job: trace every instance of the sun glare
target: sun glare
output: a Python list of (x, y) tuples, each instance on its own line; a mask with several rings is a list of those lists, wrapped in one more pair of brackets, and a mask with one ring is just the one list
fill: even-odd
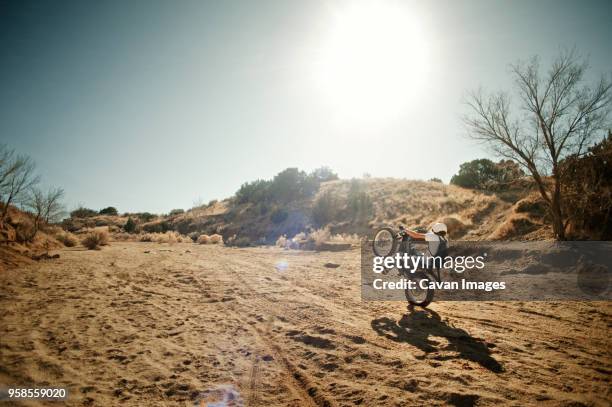
[(423, 84), (426, 80), (427, 64), (428, 60), (426, 40), (418, 21), (406, 4), (381, 1), (352, 2), (339, 9), (334, 10), (329, 31), (324, 37), (316, 67), (315, 76), (316, 85), (325, 101), (338, 119), (358, 124), (365, 122), (377, 123), (391, 120), (401, 114), (418, 98)]

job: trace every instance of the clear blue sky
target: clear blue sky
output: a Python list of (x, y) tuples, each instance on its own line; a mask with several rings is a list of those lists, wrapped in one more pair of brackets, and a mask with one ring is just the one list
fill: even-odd
[(166, 212), (173, 208), (189, 208), (197, 197), (207, 200), (231, 196), (244, 181), (271, 177), (284, 168), (295, 166), (308, 170), (327, 164), (345, 178), (364, 174), (424, 179), (436, 176), (447, 181), (463, 161), (487, 155), (485, 151), (465, 139), (460, 119), (466, 108), (461, 103), (466, 91), (481, 86), (493, 89), (509, 87), (507, 64), (538, 53), (546, 63), (563, 47), (575, 47), (590, 58), (591, 72), (597, 76), (612, 70), (612, 2), (608, 1), (326, 1), (73, 1), (0, 1), (0, 141), (35, 159), (44, 184), (64, 187), (69, 208), (79, 203), (98, 209), (112, 204), (122, 211)]

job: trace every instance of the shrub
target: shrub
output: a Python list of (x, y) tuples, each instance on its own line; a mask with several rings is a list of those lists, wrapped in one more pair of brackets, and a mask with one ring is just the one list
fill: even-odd
[(29, 216), (25, 216), (21, 218), (20, 217), (19, 222), (14, 225), (15, 235), (15, 240), (18, 242), (23, 243), (31, 241), (35, 233), (35, 225), (33, 220)]
[(372, 201), (367, 193), (362, 190), (361, 181), (354, 179), (351, 182), (347, 199), (347, 210), (349, 214), (354, 220), (363, 221), (369, 220), (374, 215), (374, 209)]
[(310, 175), (310, 177), (312, 177), (316, 179), (319, 183), (334, 180), (338, 180), (339, 178), (337, 174), (332, 171), (329, 167), (324, 166), (314, 170)]
[(542, 217), (546, 215), (548, 211), (548, 208), (545, 202), (540, 196), (532, 195), (519, 201), (515, 205), (515, 212), (520, 213), (528, 213), (528, 214)]
[(170, 211), (169, 216), (177, 216), (175, 215), (183, 214), (185, 212), (184, 209), (174, 209)]
[(574, 237), (601, 240), (612, 240), (612, 222), (610, 218), (612, 211), (612, 133), (609, 132), (607, 138), (590, 148), (588, 153), (582, 157), (576, 156), (570, 156), (561, 163), (562, 174), (563, 178), (562, 189), (564, 195), (563, 208), (569, 220), (570, 232)]
[(105, 208), (100, 210), (99, 213), (101, 215), (118, 216), (118, 212), (116, 208), (111, 206)]
[(153, 240), (153, 234), (149, 233), (145, 233), (145, 234), (140, 235), (139, 240), (141, 242), (152, 242)]
[(97, 227), (108, 226), (111, 224), (108, 220), (101, 218), (97, 218), (99, 219), (95, 219), (94, 224)]
[(181, 243), (190, 243), (193, 241), (188, 236), (184, 236), (174, 231), (167, 231), (163, 233), (146, 233), (140, 236), (140, 241), (143, 242), (168, 243), (168, 244)]
[(152, 214), (148, 212), (141, 212), (143, 213), (139, 213), (131, 214), (139, 219), (144, 222), (148, 222), (156, 218), (156, 215)]
[(429, 182), (443, 183), (441, 179), (436, 177), (432, 177), (434, 178), (429, 179)]
[(77, 245), (78, 244), (78, 240), (75, 235), (67, 231), (61, 231), (55, 236), (58, 241), (59, 241), (67, 247), (73, 247)]
[(159, 221), (155, 222), (142, 225), (142, 229), (147, 232), (152, 233), (164, 233), (170, 230), (171, 230), (171, 226), (169, 222), (167, 221)]
[(289, 239), (287, 239), (286, 235), (281, 235), (276, 241), (276, 246), (283, 248), (285, 248), (287, 245), (287, 241), (288, 243)]
[(268, 198), (268, 189), (271, 183), (270, 181), (262, 180), (256, 180), (256, 181), (244, 183), (236, 193), (236, 198), (238, 203), (242, 203), (263, 201)]
[(319, 197), (315, 202), (313, 206), (312, 213), (313, 222), (318, 226), (322, 226), (332, 221), (336, 217), (337, 213), (337, 204), (332, 193), (327, 191), (322, 194)]
[(161, 235), (157, 241), (159, 243), (167, 243), (171, 244), (176, 243), (180, 241), (180, 237), (177, 232), (172, 231), (168, 231)]
[(478, 159), (461, 164), (459, 172), (452, 177), (450, 183), (456, 185), (466, 188), (489, 190), (499, 190), (526, 174), (520, 169), (519, 165), (511, 160), (502, 160), (496, 163), (488, 159)]
[(134, 233), (136, 230), (136, 224), (132, 218), (130, 217), (128, 217), (128, 219), (124, 225), (123, 224), (123, 229), (128, 233)]
[(234, 240), (233, 242), (233, 246), (240, 247), (248, 247), (252, 245), (250, 238), (243, 236), (244, 237), (239, 237)]
[(492, 234), (489, 238), (494, 239), (501, 239), (524, 238), (525, 235), (537, 229), (538, 225), (533, 222), (526, 214), (513, 214), (504, 221)]
[(238, 203), (248, 203), (271, 202), (284, 204), (302, 198), (314, 195), (318, 190), (322, 182), (338, 179), (338, 176), (330, 169), (326, 167), (321, 167), (309, 174), (296, 168), (288, 168), (280, 172), (271, 180), (258, 180), (251, 182), (244, 183), (236, 193), (235, 196)]
[(107, 230), (95, 230), (88, 233), (85, 237), (81, 242), (83, 246), (90, 250), (99, 249), (100, 245), (101, 246), (107, 245), (109, 238)]
[(84, 218), (96, 216), (99, 213), (94, 210), (88, 208), (80, 207), (70, 212), (70, 217), (73, 218)]
[(218, 234), (214, 234), (210, 236), (210, 243), (213, 244), (223, 244), (223, 239), (222, 235)]
[(272, 222), (276, 224), (279, 224), (286, 220), (288, 216), (288, 212), (285, 209), (281, 208), (277, 208), (272, 212), (271, 217), (270, 216)]
[(306, 178), (306, 173), (295, 168), (287, 168), (276, 175), (273, 179), (269, 187), (270, 197), (276, 202), (280, 202), (284, 203), (296, 200), (301, 196), (303, 185)]
[(330, 241), (331, 237), (331, 234), (329, 230), (330, 229), (324, 228), (316, 230), (315, 230), (310, 233), (308, 237), (309, 240), (313, 242), (317, 247), (326, 242)]
[(197, 242), (197, 243), (202, 244), (223, 244), (223, 239), (222, 235), (218, 234), (209, 235), (203, 234), (198, 237)]

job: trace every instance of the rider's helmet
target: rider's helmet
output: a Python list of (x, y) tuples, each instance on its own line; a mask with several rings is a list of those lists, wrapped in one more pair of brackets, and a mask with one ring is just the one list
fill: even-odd
[(446, 224), (439, 222), (433, 225), (431, 231), (432, 229), (432, 232), (438, 235), (443, 235), (443, 236), (447, 234), (447, 228)]
[(425, 234), (425, 239), (428, 243), (429, 252), (433, 256), (438, 256), (445, 257), (447, 252), (448, 246), (448, 240), (446, 236), (447, 232), (447, 228), (446, 224), (438, 222), (434, 224), (431, 229), (431, 231)]

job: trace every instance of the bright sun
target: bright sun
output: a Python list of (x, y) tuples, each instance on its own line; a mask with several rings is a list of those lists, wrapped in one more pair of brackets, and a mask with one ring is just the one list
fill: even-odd
[(401, 114), (409, 105), (417, 100), (426, 77), (428, 57), (426, 39), (417, 20), (411, 14), (407, 5), (390, 1), (366, 1), (347, 3), (343, 8), (334, 10), (331, 26), (328, 34), (324, 36), (323, 43), (316, 66), (315, 77), (316, 84), (333, 113), (341, 120), (359, 123), (368, 122), (374, 124), (391, 120)]

